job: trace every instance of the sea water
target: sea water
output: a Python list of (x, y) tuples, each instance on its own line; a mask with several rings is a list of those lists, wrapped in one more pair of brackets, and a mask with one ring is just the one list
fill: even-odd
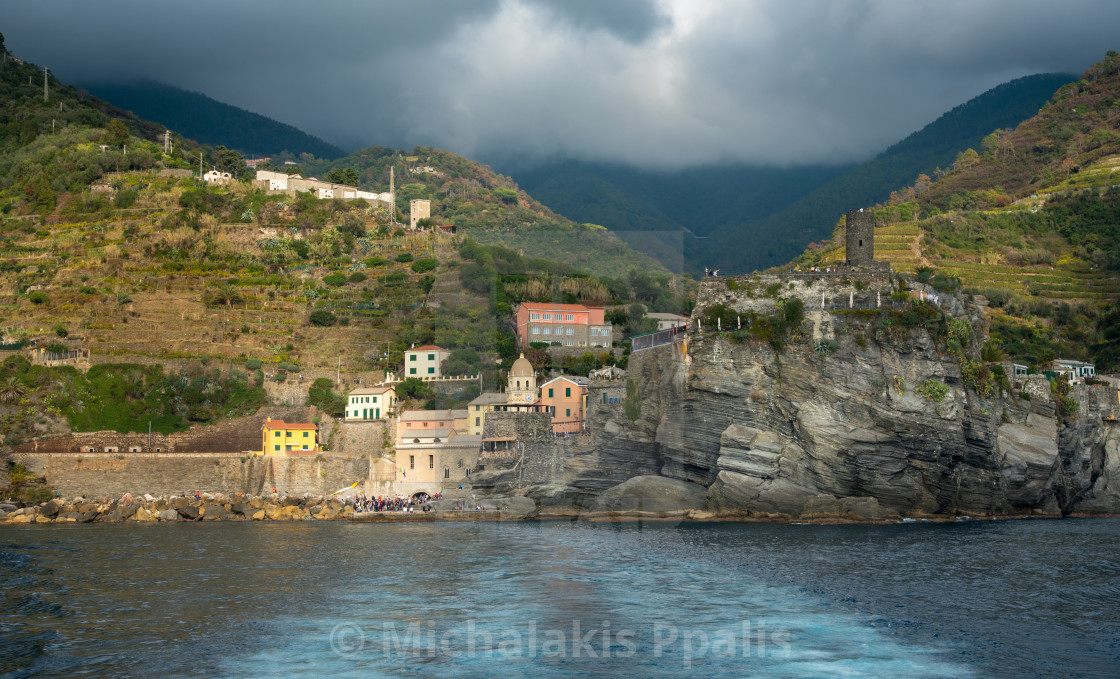
[(670, 677), (989, 677), (1118, 676), (1120, 668), (1120, 520), (1101, 519), (852, 526), (584, 522), (385, 524), (313, 523), (204, 523), (0, 527), (0, 676), (141, 676)]

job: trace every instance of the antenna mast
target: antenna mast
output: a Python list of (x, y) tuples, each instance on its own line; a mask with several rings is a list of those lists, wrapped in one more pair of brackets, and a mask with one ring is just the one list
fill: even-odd
[(390, 167), (390, 224), (396, 225), (395, 216), (395, 196), (394, 173), (394, 167), (392, 164)]
[(43, 90), (44, 102), (49, 101), (48, 90), (48, 73), (49, 69), (45, 66), (43, 69), (44, 82), (43, 80)]

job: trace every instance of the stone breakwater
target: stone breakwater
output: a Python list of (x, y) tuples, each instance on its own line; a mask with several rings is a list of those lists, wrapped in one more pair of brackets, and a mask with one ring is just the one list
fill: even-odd
[(188, 521), (321, 521), (344, 520), (374, 522), (460, 520), (518, 520), (535, 517), (537, 510), (536, 502), (525, 498), (504, 498), (485, 500), (479, 510), (457, 510), (449, 500), (433, 501), (429, 512), (360, 512), (339, 498), (320, 496), (287, 496), (275, 495), (259, 496), (203, 494), (198, 497), (176, 496), (158, 498), (148, 495), (137, 497), (127, 494), (118, 499), (77, 497), (71, 500), (55, 499), (41, 504), (19, 508), (11, 504), (0, 504), (0, 524), (120, 523), (125, 522), (148, 523)]

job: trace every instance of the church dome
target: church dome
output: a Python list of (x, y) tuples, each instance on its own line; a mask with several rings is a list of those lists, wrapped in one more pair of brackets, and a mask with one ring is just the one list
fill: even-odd
[(514, 361), (509, 373), (510, 376), (530, 376), (534, 375), (535, 371), (530, 361), (525, 358), (523, 352), (518, 359)]

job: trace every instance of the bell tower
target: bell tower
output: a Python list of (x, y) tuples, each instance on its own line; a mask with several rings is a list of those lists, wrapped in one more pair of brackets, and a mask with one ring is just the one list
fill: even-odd
[(846, 216), (845, 231), (846, 251), (845, 263), (849, 266), (868, 265), (874, 263), (874, 236), (875, 218), (873, 214), (860, 209), (859, 211), (849, 211)]

